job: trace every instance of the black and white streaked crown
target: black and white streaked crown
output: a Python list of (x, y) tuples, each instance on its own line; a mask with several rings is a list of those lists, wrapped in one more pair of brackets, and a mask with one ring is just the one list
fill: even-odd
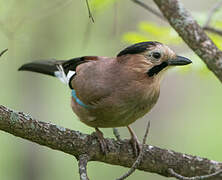
[(147, 49), (148, 49), (159, 44), (161, 44), (160, 42), (152, 41), (148, 41), (146, 42), (142, 42), (134, 44), (126, 48), (120, 52), (118, 53), (117, 57), (128, 54), (136, 54), (141, 53), (147, 51)]

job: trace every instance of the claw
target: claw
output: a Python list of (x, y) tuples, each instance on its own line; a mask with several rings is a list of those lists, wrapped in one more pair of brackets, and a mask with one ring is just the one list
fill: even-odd
[(128, 129), (130, 133), (131, 137), (130, 142), (132, 145), (133, 150), (136, 157), (138, 156), (142, 148), (141, 144), (138, 139), (135, 133), (130, 126), (127, 126)]
[(104, 155), (105, 153), (105, 155), (109, 152), (109, 148), (107, 143), (106, 142), (102, 132), (97, 128), (95, 128), (96, 132), (95, 133), (96, 137), (97, 137), (100, 144), (101, 149)]

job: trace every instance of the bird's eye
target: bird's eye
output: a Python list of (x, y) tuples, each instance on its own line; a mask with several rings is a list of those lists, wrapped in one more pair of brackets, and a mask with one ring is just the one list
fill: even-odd
[(158, 52), (154, 52), (152, 55), (155, 59), (159, 59), (161, 56), (162, 55)]

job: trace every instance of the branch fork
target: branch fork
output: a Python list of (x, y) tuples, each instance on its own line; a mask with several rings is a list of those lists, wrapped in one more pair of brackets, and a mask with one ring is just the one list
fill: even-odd
[[(81, 132), (72, 130), (50, 123), (39, 121), (24, 113), (14, 111), (4, 106), (0, 105), (0, 130), (1, 130), (16, 136), (59, 151), (75, 156), (79, 161), (79, 170), (83, 178), (87, 179), (86, 166), (88, 161), (100, 161), (109, 164), (122, 166), (131, 168), (136, 160), (130, 143), (127, 139), (120, 142), (113, 139), (106, 139), (110, 151), (105, 155), (101, 152), (100, 145), (95, 137), (91, 135), (81, 133)], [(222, 163), (195, 156), (185, 154), (172, 151), (173, 150), (162, 149), (154, 146), (144, 145), (144, 154), (141, 162), (136, 169), (148, 172), (156, 173), (166, 177), (175, 177), (169, 172), (169, 168), (176, 167), (177, 174), (182, 174), (187, 177), (192, 177), (197, 175), (195, 174), (209, 174), (210, 169), (218, 170), (222, 169)], [(221, 176), (217, 174), (210, 179), (212, 180), (221, 180)], [(189, 168), (192, 167), (192, 170)]]

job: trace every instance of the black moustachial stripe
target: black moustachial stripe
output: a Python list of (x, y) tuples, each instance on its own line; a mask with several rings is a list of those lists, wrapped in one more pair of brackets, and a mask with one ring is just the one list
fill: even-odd
[(166, 62), (162, 62), (162, 63), (151, 68), (147, 73), (149, 77), (151, 77), (156, 74), (157, 74), (163, 69), (168, 66), (168, 63)]
[(146, 51), (150, 48), (159, 44), (161, 44), (161, 43), (154, 41), (149, 41), (145, 42), (137, 43), (126, 48), (120, 52), (117, 56), (117, 57), (128, 54), (136, 54), (141, 53)]

